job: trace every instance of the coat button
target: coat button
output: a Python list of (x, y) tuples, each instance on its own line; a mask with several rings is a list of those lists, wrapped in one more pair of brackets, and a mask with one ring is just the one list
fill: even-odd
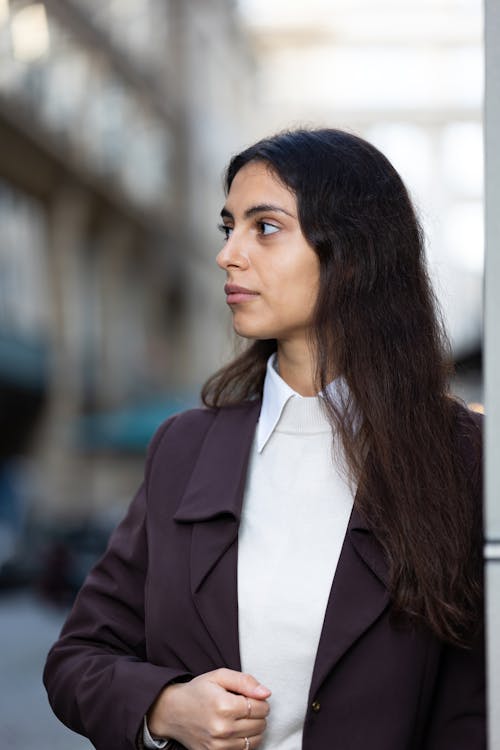
[(321, 705), (319, 701), (316, 700), (312, 702), (311, 707), (312, 711), (313, 711), (316, 713), (320, 711), (321, 707)]

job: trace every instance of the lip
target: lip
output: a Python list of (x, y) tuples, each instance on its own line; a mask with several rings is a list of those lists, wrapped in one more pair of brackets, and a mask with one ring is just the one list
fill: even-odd
[(237, 285), (231, 284), (225, 284), (224, 289), (226, 296), (226, 300), (227, 304), (234, 304), (247, 301), (252, 299), (260, 294), (254, 291)]

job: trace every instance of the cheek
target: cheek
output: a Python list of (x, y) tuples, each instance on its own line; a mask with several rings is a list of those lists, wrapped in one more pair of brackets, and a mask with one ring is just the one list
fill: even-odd
[(293, 285), (297, 298), (301, 300), (302, 304), (309, 307), (313, 306), (316, 300), (319, 288), (319, 264), (311, 262), (300, 266), (295, 276)]
[(280, 287), (280, 291), (271, 306), (281, 319), (296, 323), (305, 324), (310, 321), (314, 308), (317, 297), (319, 285), (319, 274), (313, 269), (309, 268), (301, 268), (301, 274), (295, 275)]
[[(293, 247), (285, 249), (280, 258), (267, 265), (263, 272), (273, 287), (283, 284), (283, 286), (292, 287), (304, 294), (311, 290), (317, 290), (319, 283), (319, 261), (314, 251), (309, 249), (305, 253), (302, 247), (299, 251), (294, 251)], [(288, 255), (286, 251), (291, 251)]]

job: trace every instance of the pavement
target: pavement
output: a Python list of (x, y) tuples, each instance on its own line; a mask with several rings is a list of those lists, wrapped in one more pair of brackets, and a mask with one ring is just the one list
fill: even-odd
[(42, 672), (47, 651), (56, 639), (66, 614), (64, 610), (55, 608), (43, 603), (33, 593), (23, 592), (0, 592), (0, 749), (16, 750), (91, 750), (93, 746), (89, 741), (74, 733), (61, 724), (51, 711), (42, 682)]

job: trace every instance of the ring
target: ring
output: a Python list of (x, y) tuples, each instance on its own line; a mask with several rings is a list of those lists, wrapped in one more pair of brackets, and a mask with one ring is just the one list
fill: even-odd
[(244, 746), (243, 750), (250, 750), (250, 743), (248, 738), (246, 736), (244, 739)]
[[(247, 715), (246, 717), (248, 720), (251, 716), (251, 703), (249, 699), (247, 699)], [(247, 748), (244, 749), (247, 750)]]

